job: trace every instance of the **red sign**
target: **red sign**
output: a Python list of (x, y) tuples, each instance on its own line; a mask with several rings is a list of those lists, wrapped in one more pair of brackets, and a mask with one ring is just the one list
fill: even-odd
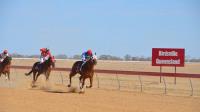
[(179, 48), (152, 48), (152, 66), (177, 66), (182, 67), (184, 66), (185, 54), (185, 49)]

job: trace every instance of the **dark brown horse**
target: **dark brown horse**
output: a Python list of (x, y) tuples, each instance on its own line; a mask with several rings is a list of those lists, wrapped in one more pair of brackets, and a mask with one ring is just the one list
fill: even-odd
[(71, 87), (71, 84), (72, 80), (71, 82), (72, 77), (76, 75), (78, 72), (81, 76), (79, 77), (80, 85), (80, 89), (82, 89), (84, 87), (85, 83), (85, 79), (88, 78), (90, 79), (90, 86), (86, 86), (86, 87), (91, 88), (92, 86), (93, 81), (94, 69), (94, 65), (98, 64), (97, 63), (97, 59), (93, 57), (91, 57), (82, 67), (82, 68), (80, 72), (80, 68), (83, 62), (81, 61), (76, 61), (73, 65), (71, 71), (69, 75), (70, 83), (68, 86), (69, 87)]
[[(9, 81), (10, 79), (10, 67), (12, 58), (7, 56), (1, 64), (0, 62), (0, 78), (2, 73), (3, 74), (7, 77), (5, 78), (8, 78)], [(6, 75), (7, 75), (8, 76), (6, 76)]]
[(41, 63), (39, 62), (34, 63), (34, 64), (30, 72), (29, 73), (25, 73), (26, 76), (31, 75), (29, 74), (33, 73), (33, 76), (32, 87), (35, 86), (35, 82), (36, 82), (38, 77), (42, 74), (44, 74), (46, 78), (47, 81), (49, 78), (49, 77), (51, 70), (52, 67), (55, 67), (55, 61), (53, 57), (51, 57), (43, 63), (39, 64)]

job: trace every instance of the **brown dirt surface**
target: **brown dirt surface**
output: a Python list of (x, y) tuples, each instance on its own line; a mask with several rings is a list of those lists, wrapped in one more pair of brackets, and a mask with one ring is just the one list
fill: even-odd
[[(23, 74), (30, 70), (11, 69), (11, 80), (9, 81), (5, 80), (5, 76), (0, 77), (0, 112), (200, 112), (200, 79), (191, 79), (193, 86), (193, 96), (191, 96), (191, 90), (190, 83), (188, 78), (177, 78), (177, 85), (174, 84), (174, 78), (164, 77), (167, 85), (167, 92), (168, 93), (164, 94), (164, 83), (159, 83), (159, 77), (140, 76), (142, 80), (143, 86), (143, 90), (144, 91), (140, 92), (140, 83), (137, 76), (126, 76), (122, 74), (115, 75), (107, 74), (95, 74), (94, 83), (94, 87), (91, 89), (86, 89), (85, 94), (79, 94), (78, 83), (78, 76), (73, 78), (72, 88), (68, 88), (65, 86), (69, 83), (68, 76), (69, 72), (60, 72), (52, 71), (49, 82), (46, 82), (43, 75), (39, 77), (37, 83), (36, 82), (37, 88), (31, 88), (30, 85), (32, 80), (32, 76), (27, 77)], [(159, 67), (152, 67), (150, 62), (131, 62), (109, 61), (98, 61), (97, 69), (127, 70), (146, 71), (159, 71)], [(177, 72), (192, 73), (200, 73), (200, 68), (199, 70), (200, 63), (186, 63), (185, 67), (181, 68), (177, 68)], [(37, 59), (33, 60), (21, 59), (14, 59), (12, 63), (14, 65), (32, 66), (32, 65)], [(75, 60), (57, 60), (56, 67), (63, 67), (70, 68)], [(166, 67), (162, 71), (169, 72), (173, 72), (174, 68)], [(88, 84), (88, 80), (86, 80), (86, 84)], [(119, 81), (115, 80), (118, 77)], [(99, 87), (97, 86), (99, 83)]]
[(86, 89), (88, 90), (83, 94), (67, 92), (69, 93), (63, 93), (49, 92), (38, 90), (34, 90), (16, 89), (0, 88), (0, 111), (3, 112), (200, 112), (200, 98), (194, 97), (179, 97), (163, 95), (156, 95), (141, 93), (137, 93), (127, 92), (112, 90)]

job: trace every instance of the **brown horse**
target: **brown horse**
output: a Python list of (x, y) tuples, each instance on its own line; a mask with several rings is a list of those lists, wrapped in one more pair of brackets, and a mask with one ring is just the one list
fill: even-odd
[(25, 73), (26, 76), (31, 75), (29, 74), (33, 73), (33, 76), (32, 87), (36, 86), (35, 85), (35, 81), (36, 82), (38, 77), (42, 74), (44, 74), (46, 78), (47, 81), (49, 78), (49, 77), (51, 70), (51, 65), (54, 69), (55, 65), (55, 61), (53, 57), (51, 57), (43, 63), (39, 64), (41, 63), (39, 62), (34, 63), (34, 64), (30, 72), (29, 73)]
[[(0, 78), (2, 73), (3, 74), (7, 77), (5, 78), (8, 78), (9, 81), (10, 79), (10, 67), (12, 58), (7, 56), (1, 64), (0, 62)], [(6, 76), (6, 75), (7, 75), (8, 76)]]
[(97, 63), (97, 59), (93, 57), (91, 57), (82, 67), (81, 71), (80, 72), (80, 68), (83, 62), (81, 61), (76, 61), (73, 65), (71, 71), (69, 75), (70, 83), (68, 86), (69, 87), (71, 87), (71, 84), (72, 80), (71, 82), (72, 77), (76, 75), (78, 72), (81, 76), (79, 77), (80, 85), (80, 89), (82, 89), (84, 87), (85, 83), (85, 79), (88, 78), (90, 79), (90, 86), (86, 86), (87, 88), (91, 88), (92, 86), (93, 81), (94, 69), (94, 65), (98, 64)]

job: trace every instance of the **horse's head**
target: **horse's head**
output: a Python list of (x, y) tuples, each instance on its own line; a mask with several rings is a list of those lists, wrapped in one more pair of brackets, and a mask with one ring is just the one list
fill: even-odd
[(47, 66), (52, 66), (54, 69), (55, 65), (55, 60), (54, 56), (52, 56), (45, 62), (49, 65)]
[(90, 59), (89, 61), (94, 65), (98, 64), (97, 63), (97, 56), (95, 55), (93, 55)]
[(56, 61), (53, 55), (52, 57), (50, 57), (52, 67), (55, 68), (55, 63)]

